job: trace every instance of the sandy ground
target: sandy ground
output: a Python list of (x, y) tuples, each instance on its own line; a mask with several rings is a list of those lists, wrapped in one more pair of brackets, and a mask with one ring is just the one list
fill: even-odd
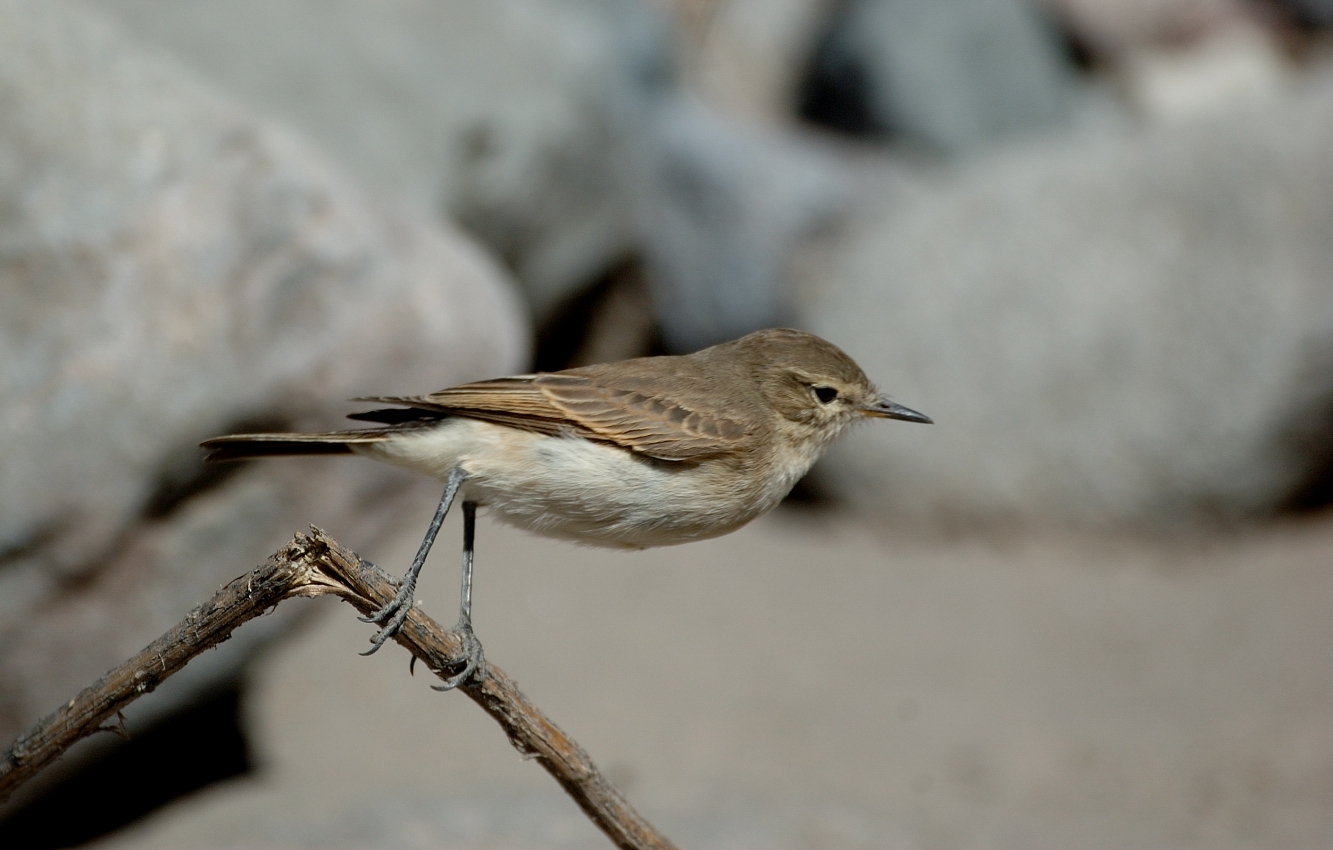
[[(584, 746), (645, 815), (686, 848), (916, 848), (1333, 847), (1333, 519), (1312, 520), (1199, 541), (1058, 535), (942, 539), (868, 527), (842, 515), (784, 509), (725, 539), (627, 555), (540, 540), (486, 521), (480, 523), (475, 619), (490, 659), (517, 678), (529, 696)], [(202, 792), (97, 846), (104, 848), (340, 847), (597, 848), (609, 846), (537, 765), (520, 760), (494, 724), (464, 696), (431, 692), (428, 676), (407, 677), (407, 655), (394, 645), (372, 658), (357, 657), (371, 631), (345, 605), (321, 600), (322, 616), (258, 670), (248, 709), (264, 767), (257, 775)], [(454, 618), (459, 530), (455, 516), (427, 569), (419, 599), (442, 622)], [(387, 566), (407, 563), (433, 504), (424, 490), (420, 516), (406, 517), (397, 546), (363, 554)]]

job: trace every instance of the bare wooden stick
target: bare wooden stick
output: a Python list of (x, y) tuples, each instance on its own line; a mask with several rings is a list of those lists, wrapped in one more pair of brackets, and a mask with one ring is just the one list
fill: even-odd
[[(253, 572), (233, 580), (156, 641), (94, 683), (19, 738), (0, 757), (0, 802), (76, 742), (94, 733), (133, 700), (153, 690), (195, 656), (228, 638), (239, 625), (264, 613), (286, 598), (336, 594), (366, 615), (382, 607), (397, 592), (393, 577), (341, 546), (317, 528), (309, 536), (300, 534)], [(490, 663), (460, 688), (501, 725), (516, 750), (539, 761), (593, 821), (619, 847), (628, 850), (668, 850), (675, 847), (635, 811), (605, 779), (584, 750), (532, 705), (504, 672)], [(462, 668), (463, 645), (456, 636), (414, 607), (396, 640), (442, 679)]]

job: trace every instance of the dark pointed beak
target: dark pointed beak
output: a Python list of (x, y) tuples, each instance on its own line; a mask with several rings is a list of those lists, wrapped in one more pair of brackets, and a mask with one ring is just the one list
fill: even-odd
[(883, 398), (861, 409), (865, 416), (894, 419), (925, 424), (933, 424), (933, 420), (927, 416), (911, 409)]

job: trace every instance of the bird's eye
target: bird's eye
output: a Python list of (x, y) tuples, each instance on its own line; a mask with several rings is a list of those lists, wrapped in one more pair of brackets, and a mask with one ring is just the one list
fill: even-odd
[(824, 386), (815, 386), (814, 391), (819, 401), (824, 404), (829, 404), (837, 398), (838, 392), (835, 388)]

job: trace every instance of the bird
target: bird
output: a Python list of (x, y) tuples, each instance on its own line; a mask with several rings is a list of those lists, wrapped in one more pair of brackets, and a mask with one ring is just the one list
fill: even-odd
[(467, 654), (462, 671), (435, 688), (449, 691), (484, 669), (484, 654), (470, 622), (476, 509), (483, 506), (501, 521), (544, 536), (598, 546), (631, 549), (680, 544), (725, 535), (775, 508), (836, 438), (857, 422), (878, 418), (928, 424), (933, 420), (882, 395), (854, 360), (830, 342), (804, 331), (773, 327), (685, 355), (663, 355), (467, 383), (426, 395), (361, 397), (352, 401), (395, 406), (349, 414), (350, 419), (376, 424), (372, 427), (319, 433), (263, 433), (220, 436), (203, 442), (209, 463), (279, 456), (356, 454), (429, 476), (446, 485), (431, 524), (392, 601), (362, 620), (380, 625), (365, 655), (375, 652), (403, 626), (423, 564), (449, 508), (461, 492), (464, 528), (463, 569), (459, 621), (455, 627)]

